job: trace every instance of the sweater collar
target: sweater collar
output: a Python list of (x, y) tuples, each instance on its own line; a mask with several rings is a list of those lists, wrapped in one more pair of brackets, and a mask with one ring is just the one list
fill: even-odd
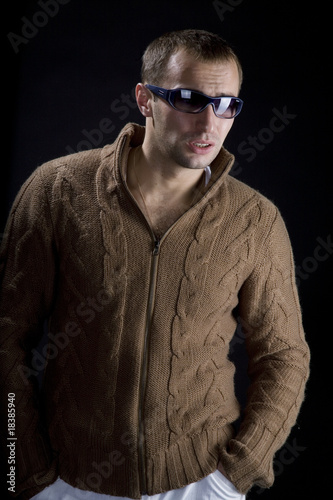
[[(112, 170), (114, 186), (122, 182), (121, 169), (126, 166), (129, 151), (131, 147), (137, 147), (143, 143), (145, 132), (145, 127), (134, 123), (128, 123), (121, 131), (113, 144), (105, 146), (101, 151), (101, 157), (102, 163), (107, 162), (108, 168)], [(205, 191), (211, 190), (215, 191), (222, 184), (229, 173), (234, 162), (234, 156), (223, 147), (222, 148), (210, 166), (211, 172), (210, 178), (206, 186)], [(114, 155), (114, 160), (110, 161), (110, 155)], [(109, 184), (109, 189), (112, 189)]]

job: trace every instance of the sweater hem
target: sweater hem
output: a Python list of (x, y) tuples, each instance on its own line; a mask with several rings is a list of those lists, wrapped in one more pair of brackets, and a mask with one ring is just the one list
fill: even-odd
[[(137, 471), (138, 465), (128, 458), (114, 451), (106, 460), (94, 460), (94, 456), (90, 456), (89, 462), (70, 469), (64, 456), (61, 461), (60, 472), (60, 478), (75, 488), (82, 490), (82, 498), (85, 498), (85, 491), (93, 491), (97, 493), (118, 496), (123, 496), (139, 500), (143, 494), (153, 495), (184, 487), (191, 483), (199, 481), (217, 469), (221, 447), (225, 447), (234, 434), (233, 426), (228, 424), (221, 428), (204, 430), (201, 434), (186, 437), (172, 444), (169, 448), (153, 457), (147, 458), (147, 492), (140, 491)], [(67, 450), (68, 456), (73, 456), (73, 451)]]

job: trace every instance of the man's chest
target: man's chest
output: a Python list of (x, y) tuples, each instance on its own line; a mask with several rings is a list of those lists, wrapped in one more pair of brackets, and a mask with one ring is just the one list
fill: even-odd
[(174, 206), (170, 205), (159, 206), (152, 208), (148, 209), (149, 212), (146, 210), (145, 216), (151, 227), (155, 235), (160, 239), (167, 231), (182, 215), (188, 207), (176, 205)]

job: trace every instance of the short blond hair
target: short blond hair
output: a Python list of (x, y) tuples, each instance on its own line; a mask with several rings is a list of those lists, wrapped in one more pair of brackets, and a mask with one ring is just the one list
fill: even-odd
[(171, 56), (179, 50), (184, 49), (195, 56), (198, 60), (210, 62), (217, 61), (229, 61), (233, 60), (237, 66), (239, 74), (240, 87), (243, 79), (243, 71), (238, 57), (228, 43), (218, 35), (204, 30), (190, 29), (170, 32), (164, 34), (151, 42), (146, 49), (142, 57), (141, 80), (144, 83), (148, 83), (154, 85), (162, 85), (167, 65)]

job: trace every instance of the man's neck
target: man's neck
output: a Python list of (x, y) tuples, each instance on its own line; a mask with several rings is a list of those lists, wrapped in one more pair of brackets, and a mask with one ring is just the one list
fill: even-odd
[(131, 152), (129, 156), (128, 166), (126, 179), (127, 185), (141, 210), (144, 214), (156, 237), (161, 238), (164, 234), (180, 216), (188, 210), (200, 197), (205, 184), (204, 169), (193, 170), (184, 168), (174, 169), (171, 173), (159, 168), (158, 164), (154, 165), (145, 158), (141, 148), (134, 148)]
[(144, 193), (146, 201), (152, 199), (161, 201), (161, 203), (168, 201), (185, 200), (192, 196), (197, 189), (203, 176), (204, 169), (195, 169), (185, 168), (171, 163), (166, 166), (162, 161), (155, 160), (147, 154), (143, 148), (139, 147), (133, 149), (130, 155), (127, 181), (130, 188), (138, 184)]

